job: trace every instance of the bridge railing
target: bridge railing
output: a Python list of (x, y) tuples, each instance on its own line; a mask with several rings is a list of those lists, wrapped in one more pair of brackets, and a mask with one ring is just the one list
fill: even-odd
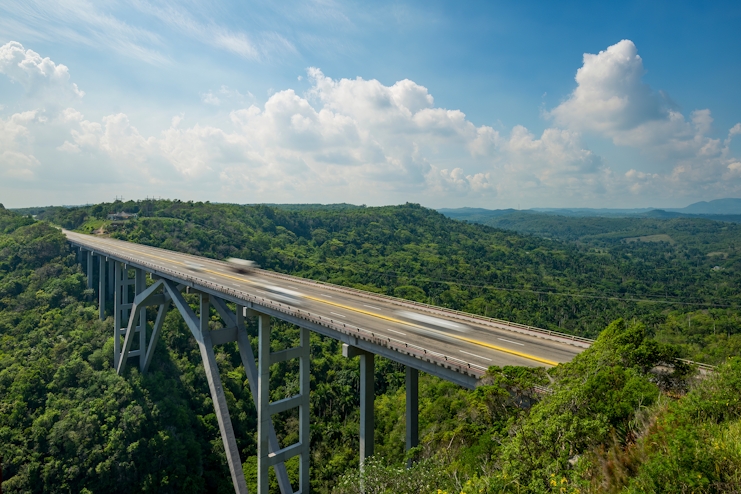
[(370, 292), (350, 287), (338, 285), (332, 283), (302, 278), (266, 270), (260, 270), (261, 274), (277, 278), (289, 279), (307, 284), (313, 284), (340, 291), (348, 291), (366, 298), (378, 298), (402, 306), (412, 306), (433, 313), (443, 313), (453, 318), (479, 322), (483, 321), (498, 325), (525, 331), (530, 334), (545, 336), (565, 342), (579, 342), (584, 347), (590, 346), (596, 340), (583, 337), (531, 326), (490, 317), (467, 313), (462, 311), (432, 305), (420, 302), (412, 301), (374, 292)]

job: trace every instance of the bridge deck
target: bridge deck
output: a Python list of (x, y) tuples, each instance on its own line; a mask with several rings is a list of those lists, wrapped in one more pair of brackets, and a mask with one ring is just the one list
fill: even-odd
[[(425, 305), (258, 269), (247, 275), (235, 273), (227, 263), (210, 259), (112, 239), (63, 231), (72, 244), (197, 289), (247, 306), (407, 365), (468, 387), (473, 387), (489, 365), (550, 366), (569, 361), (591, 343), (587, 340)], [(287, 296), (275, 291), (273, 287), (287, 289), (301, 295)]]

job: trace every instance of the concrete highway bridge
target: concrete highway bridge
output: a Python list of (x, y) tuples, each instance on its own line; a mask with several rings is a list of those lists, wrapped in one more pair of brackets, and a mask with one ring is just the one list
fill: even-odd
[[(89, 289), (97, 287), (101, 319), (105, 318), (106, 301), (113, 298), (114, 340), (114, 364), (119, 374), (133, 362), (145, 373), (150, 364), (166, 312), (173, 306), (180, 312), (199, 346), (235, 490), (239, 494), (248, 492), (214, 353), (214, 346), (236, 341), (258, 413), (258, 494), (268, 494), (268, 468), (274, 467), (282, 494), (294, 493), (283, 462), (297, 455), (300, 459), (298, 492), (309, 493), (309, 331), (343, 341), (343, 353), (347, 358), (360, 357), (360, 461), (373, 454), (374, 355), (380, 355), (406, 366), (406, 448), (417, 446), (418, 370), (472, 389), (490, 365), (553, 366), (569, 360), (591, 344), (591, 340), (526, 326), (258, 269), (240, 275), (229, 263), (117, 240), (63, 231), (71, 245), (79, 250), (79, 259), (86, 268)], [(269, 395), (270, 365), (291, 359), (300, 360), (300, 394), (270, 403)], [(271, 316), (301, 327), (299, 347), (271, 353), (270, 349), (270, 326)], [(281, 449), (273, 427), (272, 415), (296, 408), (299, 412), (299, 442)], [(258, 318), (258, 356), (254, 355), (246, 328), (246, 318)], [(210, 330), (208, 324), (212, 306), (223, 321), (224, 329)], [(196, 314), (185, 300), (182, 292), (197, 294), (201, 303)], [(146, 307), (158, 306), (156, 320), (147, 322)], [(228, 303), (237, 305), (233, 312)]]

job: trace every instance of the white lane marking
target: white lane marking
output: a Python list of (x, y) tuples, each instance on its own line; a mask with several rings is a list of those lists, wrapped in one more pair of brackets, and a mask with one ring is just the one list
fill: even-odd
[(324, 294), (323, 296), (330, 298), (334, 298), (332, 296)]
[(490, 361), (492, 361), (493, 360), (479, 355), (460, 350), (460, 352), (468, 355), (471, 356), (485, 360)]
[(365, 304), (362, 304), (366, 307), (371, 308), (377, 310), (383, 310), (377, 307)]
[(520, 343), (505, 339), (501, 338), (496, 338), (499, 340), (514, 344), (522, 346), (526, 346), (524, 344)]
[(387, 330), (401, 335), (406, 336), (406, 333), (405, 333), (388, 328), (387, 329)]
[(336, 315), (340, 317), (346, 318), (346, 316), (344, 315), (333, 312), (330, 311), (330, 314), (332, 314)]

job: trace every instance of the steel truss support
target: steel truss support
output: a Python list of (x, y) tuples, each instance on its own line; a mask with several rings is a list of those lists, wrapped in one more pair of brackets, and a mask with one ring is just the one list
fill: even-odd
[[(259, 366), (258, 389), (258, 494), (268, 494), (268, 468), (295, 456), (300, 456), (299, 481), (299, 493), (307, 494), (310, 490), (309, 479), (310, 449), (309, 421), (310, 353), (310, 331), (306, 328), (300, 328), (300, 347), (274, 352), (270, 351), (270, 316), (263, 314), (257, 314), (258, 318), (259, 343), (258, 362)], [(300, 363), (299, 378), (299, 394), (271, 403), (269, 389), (270, 365), (298, 357)], [(289, 410), (295, 408), (299, 408), (299, 442), (271, 452), (272, 415)]]
[[(259, 379), (256, 361), (247, 331), (244, 318), (246, 309), (242, 306), (237, 306), (236, 314), (231, 312), (222, 299), (212, 297), (211, 302), (224, 322), (225, 329), (211, 332), (213, 342), (217, 344), (236, 340), (256, 410), (259, 410), (258, 395), (259, 391), (257, 383)], [(274, 467), (280, 490), (282, 494), (291, 494), (293, 491), (284, 462), (277, 462)], [(278, 440), (271, 419), (268, 425), (268, 444), (270, 453), (277, 452), (280, 448)], [(249, 315), (257, 315), (251, 311)]]
[(207, 325), (210, 319), (210, 297), (206, 294), (200, 293), (199, 316), (195, 314), (183, 297), (178, 287), (171, 280), (161, 279), (156, 283), (161, 283), (174, 304), (184, 319), (199, 346), (210, 391), (226, 454), (228, 464), (236, 494), (247, 494), (247, 488), (234, 432), (228, 410), (226, 399), (216, 361), (213, 346), (212, 334), (223, 332), (221, 331), (211, 332)]
[(129, 321), (129, 314), (131, 307), (129, 300), (129, 286), (128, 269), (126, 265), (116, 261), (114, 264), (114, 367), (118, 369), (121, 351), (121, 336), (125, 334), (127, 328), (123, 327), (124, 321)]
[[(128, 324), (124, 331), (124, 341), (121, 350), (121, 356), (116, 363), (116, 368), (119, 375), (124, 372), (129, 357), (139, 356), (140, 372), (145, 373), (149, 367), (162, 325), (172, 297), (167, 290), (163, 280), (159, 280), (147, 288), (143, 271), (137, 269), (134, 281), (136, 294), (130, 312)], [(157, 316), (153, 325), (152, 334), (147, 342), (147, 334), (146, 307), (152, 305), (159, 305)], [(132, 342), (137, 339), (138, 332), (138, 350), (131, 350)], [(162, 293), (156, 293), (162, 289)]]
[[(300, 470), (300, 493), (309, 493), (308, 455), (309, 407), (308, 330), (302, 330), (300, 355), (294, 355), (296, 349), (273, 354), (273, 362), (279, 362), (295, 356), (301, 358), (301, 374), (300, 434), (302, 447), (298, 451), (291, 449), (297, 445), (280, 450), (271, 415), (287, 409), (285, 399), (270, 405), (269, 414), (261, 413), (259, 395), (261, 382), (244, 319), (245, 308), (238, 305), (236, 313), (232, 312), (222, 299), (200, 293), (200, 309), (197, 317), (180, 293), (181, 287), (166, 279), (160, 279), (144, 291), (138, 294), (135, 299), (130, 320), (134, 321), (134, 314), (138, 307), (143, 307), (154, 302), (162, 302), (147, 351), (145, 371), (149, 364), (167, 306), (172, 302), (183, 317), (199, 346), (235, 490), (237, 494), (248, 493), (235, 436), (213, 349), (215, 345), (236, 341), (258, 413), (258, 437), (263, 438), (263, 434), (267, 433), (267, 450), (260, 449), (264, 442), (258, 442), (258, 473), (261, 465), (260, 458), (265, 457), (265, 480), (270, 464), (274, 467), (280, 489), (282, 494), (292, 494), (293, 490), (283, 461), (297, 454), (302, 454)], [(215, 308), (224, 323), (225, 328), (212, 331), (208, 326), (211, 305)], [(164, 289), (162, 295), (155, 295), (160, 286)], [(262, 485), (258, 479), (258, 492)], [(283, 408), (275, 410), (276, 405)], [(267, 493), (267, 482), (264, 486)]]

